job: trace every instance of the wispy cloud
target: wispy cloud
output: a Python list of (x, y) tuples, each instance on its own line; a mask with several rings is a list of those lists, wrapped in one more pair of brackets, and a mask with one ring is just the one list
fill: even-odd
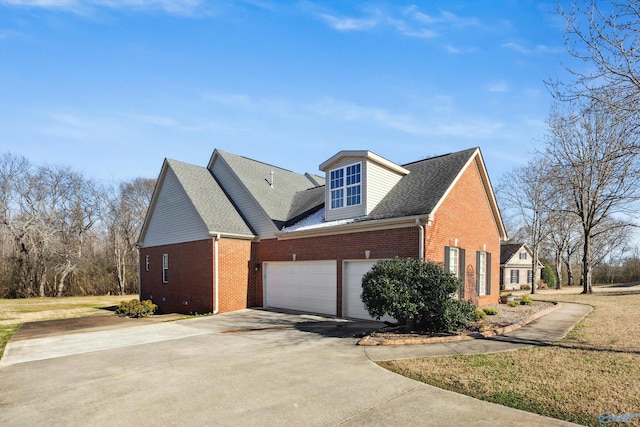
[(509, 92), (510, 88), (508, 84), (504, 82), (494, 82), (487, 84), (487, 88), (490, 92), (505, 93)]
[[(407, 134), (421, 136), (451, 136), (469, 138), (473, 139), (490, 136), (500, 130), (504, 125), (500, 122), (481, 118), (465, 117), (451, 118), (447, 116), (438, 117), (425, 113), (423, 117), (418, 117), (414, 114), (403, 114), (393, 113), (383, 108), (359, 105), (331, 98), (326, 98), (316, 103), (308, 106), (308, 110), (316, 114), (338, 120), (371, 122), (378, 126), (402, 132)], [(451, 101), (444, 97), (445, 104)]]
[(207, 3), (203, 0), (0, 0), (0, 5), (30, 8), (36, 8), (62, 11), (79, 14), (87, 14), (98, 8), (156, 11), (161, 11), (169, 14), (189, 16), (195, 14), (203, 10)]
[(318, 13), (317, 16), (332, 28), (339, 31), (360, 31), (375, 28), (381, 24), (381, 20), (377, 17), (357, 18), (331, 15), (327, 13)]
[(508, 49), (527, 55), (535, 54), (560, 53), (564, 52), (564, 47), (558, 46), (550, 46), (542, 44), (537, 45), (533, 46), (527, 46), (521, 43), (511, 41), (503, 44), (502, 43), (502, 47)]
[(447, 11), (441, 11), (437, 14), (433, 15), (423, 12), (418, 6), (414, 5), (400, 9), (385, 10), (380, 8), (366, 9), (359, 14), (346, 15), (336, 13), (323, 7), (308, 3), (307, 8), (315, 16), (325, 23), (331, 28), (338, 31), (365, 31), (383, 28), (390, 28), (407, 37), (424, 38), (433, 38), (439, 36), (451, 26), (459, 26), (478, 25), (478, 19), (462, 17)]

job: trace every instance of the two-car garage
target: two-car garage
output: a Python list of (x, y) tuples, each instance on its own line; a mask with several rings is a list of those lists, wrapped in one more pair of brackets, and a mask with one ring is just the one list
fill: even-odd
[[(265, 307), (286, 309), (331, 315), (335, 316), (337, 312), (337, 261), (333, 260), (323, 261), (265, 262), (263, 266), (264, 300)], [(342, 265), (343, 281), (342, 315), (345, 317), (371, 320), (360, 298), (362, 277), (376, 262), (368, 260), (366, 261), (344, 261)]]

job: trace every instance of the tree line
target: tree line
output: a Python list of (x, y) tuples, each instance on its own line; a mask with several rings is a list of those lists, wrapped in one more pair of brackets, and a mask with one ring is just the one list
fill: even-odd
[(540, 252), (545, 253), (555, 266), (558, 286), (562, 285), (563, 270), (569, 285), (574, 284), (573, 261), (579, 260), (579, 281), (585, 293), (591, 293), (596, 271), (599, 281), (640, 281), (638, 250), (630, 245), (630, 237), (637, 228), (640, 197), (640, 52), (638, 45), (640, 38), (640, 0), (598, 2), (591, 0), (579, 0), (558, 11), (566, 21), (565, 44), (570, 55), (589, 67), (567, 67), (569, 79), (544, 82), (557, 100), (548, 120), (547, 132), (540, 148), (527, 165), (516, 168), (504, 177), (498, 189), (499, 196), (518, 235), (529, 244), (535, 254), (531, 269), (535, 270)]
[(0, 297), (9, 298), (40, 296), (51, 296), (137, 293), (137, 250), (135, 246), (155, 184), (154, 179), (138, 178), (116, 184), (108, 185), (89, 178), (67, 166), (39, 166), (31, 164), (28, 159), (11, 153), (4, 153), (0, 158)]

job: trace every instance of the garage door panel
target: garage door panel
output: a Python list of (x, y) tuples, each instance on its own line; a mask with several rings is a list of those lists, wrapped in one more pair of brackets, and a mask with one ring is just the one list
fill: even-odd
[(337, 269), (335, 261), (325, 262), (299, 262), (265, 263), (266, 306), (271, 307), (335, 315), (337, 299), (336, 294), (336, 279)]
[[(371, 317), (365, 307), (361, 299), (362, 289), (362, 277), (372, 268), (376, 261), (352, 261), (344, 263), (345, 291), (346, 302), (345, 307), (345, 317), (370, 320), (376, 320)], [(393, 322), (396, 320), (389, 316), (385, 316), (379, 320)]]

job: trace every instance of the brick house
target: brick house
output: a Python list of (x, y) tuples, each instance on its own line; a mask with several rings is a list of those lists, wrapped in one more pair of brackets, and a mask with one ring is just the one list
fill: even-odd
[(415, 257), (442, 263), (466, 283), (460, 296), (483, 305), (497, 303), (499, 295), (499, 264), (500, 242), (507, 237), (480, 149), (474, 148), (401, 165), (365, 150), (343, 150), (319, 165), (324, 176), (297, 173), (216, 149), (206, 168), (168, 159), (164, 161), (138, 243), (140, 254), (140, 298), (154, 300), (161, 312), (220, 313), (250, 307), (271, 307), (355, 318), (370, 318), (360, 299), (362, 277), (377, 260), (399, 257)]

